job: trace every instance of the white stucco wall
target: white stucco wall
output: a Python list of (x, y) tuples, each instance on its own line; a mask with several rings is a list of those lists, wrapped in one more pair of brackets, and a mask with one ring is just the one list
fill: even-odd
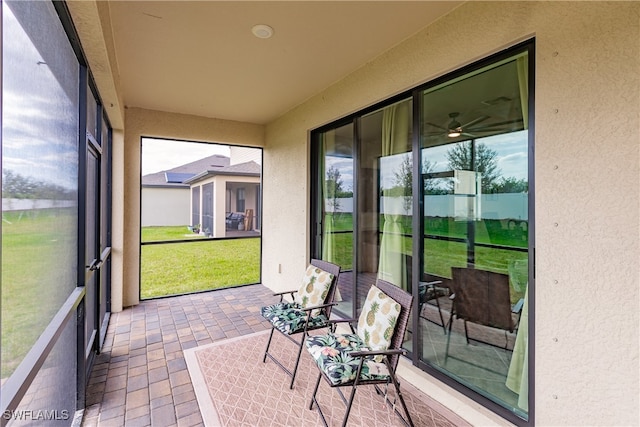
[(184, 188), (142, 187), (141, 192), (141, 226), (168, 226), (189, 225), (191, 216), (189, 211), (190, 201), (190, 188)]
[[(535, 118), (535, 148), (536, 268), (535, 319), (535, 421), (540, 426), (613, 425), (639, 425), (639, 270), (639, 149), (640, 3), (560, 2), (469, 2), (267, 126), (264, 156), (263, 282), (277, 291), (297, 282), (309, 256), (309, 135), (310, 130), (526, 39), (536, 37)], [(500, 418), (413, 368), (407, 367), (411, 381), (477, 426), (505, 423)], [(279, 215), (282, 200), (287, 200), (287, 217)]]

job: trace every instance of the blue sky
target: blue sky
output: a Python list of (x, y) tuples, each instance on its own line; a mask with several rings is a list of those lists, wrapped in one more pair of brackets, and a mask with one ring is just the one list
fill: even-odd
[[(15, 18), (9, 7), (3, 2), (3, 81), (2, 162), (3, 170), (9, 170), (37, 181), (43, 181), (71, 189), (77, 188), (78, 149), (76, 92), (75, 99), (71, 99)], [(78, 91), (77, 75), (60, 76), (63, 84)], [(76, 57), (70, 49), (59, 52), (65, 59)]]

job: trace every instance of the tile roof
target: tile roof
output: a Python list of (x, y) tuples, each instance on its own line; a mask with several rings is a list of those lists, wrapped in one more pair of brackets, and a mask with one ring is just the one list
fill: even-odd
[[(161, 186), (180, 187), (185, 186), (184, 181), (205, 171), (212, 171), (221, 170), (230, 166), (230, 158), (217, 154), (167, 170), (145, 175), (142, 178), (142, 186)], [(182, 177), (181, 182), (175, 182), (177, 177)]]

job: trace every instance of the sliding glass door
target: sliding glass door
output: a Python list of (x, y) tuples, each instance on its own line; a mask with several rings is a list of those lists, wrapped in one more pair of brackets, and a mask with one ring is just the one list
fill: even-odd
[(528, 351), (528, 296), (531, 290), (532, 209), (530, 195), (532, 143), (530, 139), (530, 44), (523, 45), (401, 95), (314, 132), (314, 221), (316, 228), (311, 254), (341, 265), (345, 273), (341, 275), (339, 311), (347, 317), (357, 316), (367, 290), (380, 277), (412, 293), (416, 300), (413, 319), (405, 346), (411, 353), (414, 364), (451, 385), (472, 394), (480, 402), (513, 421), (528, 419), (529, 404)]
[(529, 214), (528, 103), (527, 54), (521, 53), (479, 69), (460, 78), (422, 91), (420, 95), (422, 104), (420, 149), (424, 231), (422, 239), (423, 288), (419, 308), (419, 360), (523, 417), (527, 416), (527, 374), (525, 369), (527, 327), (521, 324), (527, 309), (526, 300), (528, 280)]

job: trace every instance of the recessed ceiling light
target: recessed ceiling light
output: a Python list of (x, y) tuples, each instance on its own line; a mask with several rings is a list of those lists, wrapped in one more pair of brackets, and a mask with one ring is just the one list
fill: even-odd
[(272, 36), (274, 32), (273, 28), (267, 25), (261, 24), (259, 24), (252, 27), (252, 32), (255, 36), (259, 38), (266, 39), (272, 37)]

